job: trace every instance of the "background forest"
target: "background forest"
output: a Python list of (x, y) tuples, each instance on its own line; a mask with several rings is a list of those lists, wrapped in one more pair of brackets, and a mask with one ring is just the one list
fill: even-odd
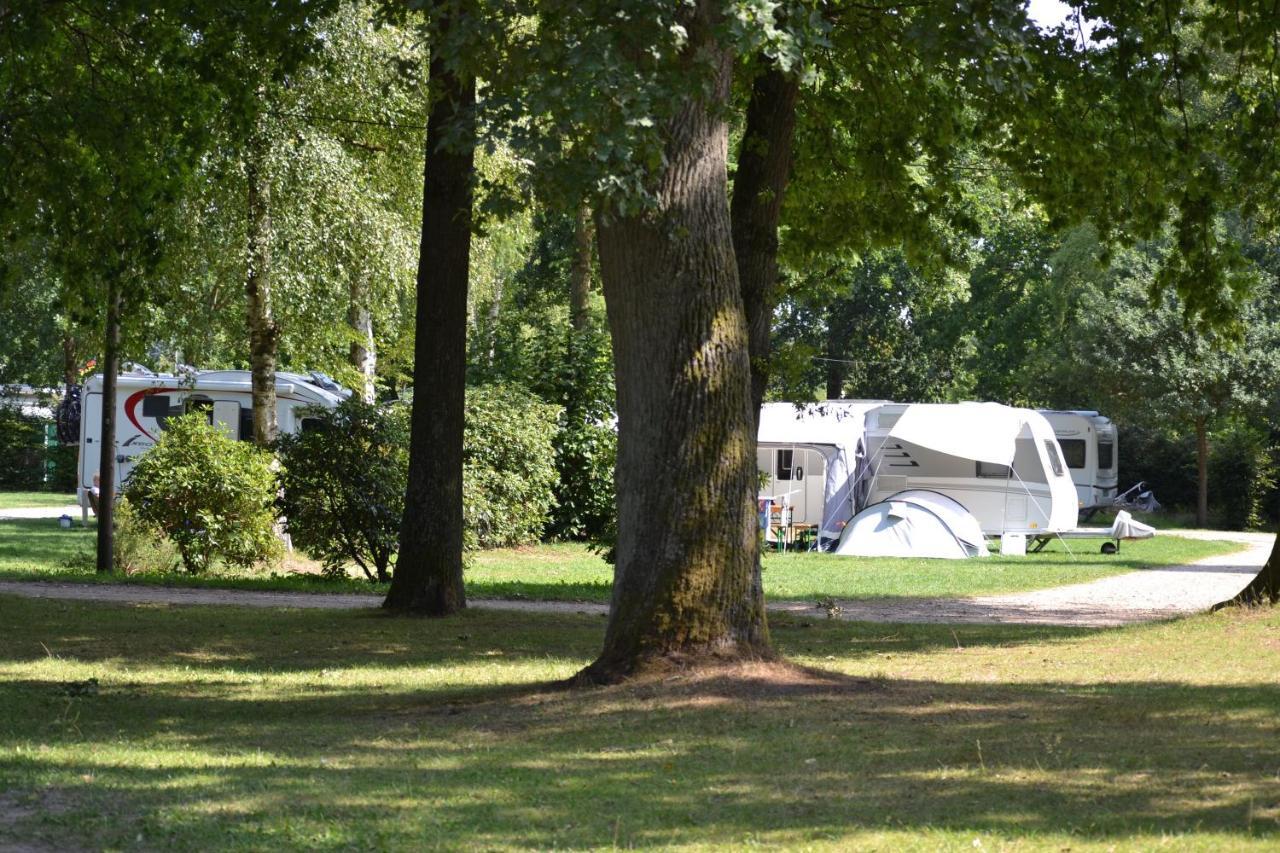
[[(1244, 220), (1223, 220), (1218, 227), (1243, 246), (1231, 284), (1243, 296), (1213, 330), (1189, 318), (1173, 288), (1157, 286), (1178, 245), (1178, 233), (1116, 243), (1087, 222), (1054, 222), (1021, 192), (1000, 163), (974, 151), (959, 158), (945, 204), (918, 239), (854, 248), (827, 236), (839, 230), (838, 208), (812, 186), (789, 197), (783, 213), (780, 301), (775, 316), (770, 399), (881, 398), (904, 401), (989, 400), (1030, 407), (1097, 409), (1120, 424), (1121, 488), (1145, 479), (1166, 506), (1194, 509), (1200, 463), (1204, 463), (1214, 524), (1257, 527), (1280, 514), (1275, 474), (1280, 370), (1280, 269), (1274, 236), (1252, 233)], [(143, 281), (145, 314), (130, 316), (123, 347), (126, 359), (159, 371), (248, 367), (251, 353), (243, 286), (259, 245), (270, 253), (279, 370), (326, 372), (369, 399), (394, 400), (408, 388), (430, 394), (431, 368), (413, 370), (415, 269), (422, 212), (421, 180), (425, 112), (423, 51), (413, 28), (378, 21), (371, 7), (347, 3), (318, 27), (320, 49), (282, 76), (245, 53), (243, 67), (260, 78), (252, 133), (211, 125), (207, 152), (159, 214), (167, 219)], [(612, 518), (613, 384), (609, 334), (596, 276), (590, 213), (529, 192), (525, 162), (497, 145), (478, 151), (481, 202), (472, 247), (467, 366), (469, 384), (516, 386), (560, 408), (555, 439), (558, 507), (546, 535), (576, 538), (602, 535)], [(102, 318), (56, 226), (38, 238), (27, 232), (0, 245), (5, 285), (0, 294), (0, 382), (52, 387), (75, 382), (101, 358)]]

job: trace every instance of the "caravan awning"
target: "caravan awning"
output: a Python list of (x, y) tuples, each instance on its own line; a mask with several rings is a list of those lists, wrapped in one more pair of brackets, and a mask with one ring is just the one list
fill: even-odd
[(953, 456), (1002, 465), (1012, 465), (1016, 447), (1015, 442), (1026, 425), (1025, 411), (994, 403), (963, 403), (959, 404), (914, 404), (907, 407), (888, 433), (890, 437)]

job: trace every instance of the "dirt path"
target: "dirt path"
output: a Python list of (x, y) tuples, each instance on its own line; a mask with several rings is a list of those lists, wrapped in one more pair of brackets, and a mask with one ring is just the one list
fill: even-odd
[[(1228, 533), (1213, 531), (1166, 531), (1160, 534), (1237, 541), (1249, 545), (1245, 551), (1200, 560), (1192, 565), (1136, 571), (1091, 582), (1023, 593), (963, 598), (840, 600), (820, 609), (807, 602), (773, 602), (769, 611), (838, 618), (850, 621), (925, 623), (1037, 624), (1086, 627), (1108, 627), (1175, 617), (1203, 611), (1240, 591), (1266, 561), (1274, 537), (1270, 534)], [(0, 581), (0, 594), (37, 598), (159, 605), (223, 605), (268, 608), (356, 609), (377, 607), (381, 600), (374, 595), (265, 592), (100, 584)], [(606, 614), (607, 605), (590, 603), (490, 600), (473, 600), (477, 608), (530, 612)]]

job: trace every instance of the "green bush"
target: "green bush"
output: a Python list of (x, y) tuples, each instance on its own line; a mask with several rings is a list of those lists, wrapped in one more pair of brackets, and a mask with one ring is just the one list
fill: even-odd
[(283, 547), (274, 532), (276, 479), (270, 454), (246, 442), (236, 442), (208, 423), (203, 414), (194, 413), (169, 421), (157, 444), (140, 458), (124, 485), (123, 494), (132, 503), (138, 519), (162, 530), (178, 549), (184, 566), (193, 574), (206, 570), (215, 558), (243, 567), (278, 558)]
[(332, 410), (313, 410), (307, 414), (319, 422), (319, 428), (298, 434), (282, 436), (277, 446), (283, 466), (281, 504), (293, 543), (323, 562), (326, 576), (345, 577), (347, 562), (355, 562), (371, 581), (387, 582), (396, 551), (406, 485), (409, 436), (409, 409), (401, 406), (380, 410), (353, 397)]
[(1233, 530), (1257, 528), (1263, 526), (1263, 503), (1276, 485), (1276, 471), (1273, 453), (1266, 434), (1243, 424), (1237, 423), (1213, 434), (1209, 463), (1209, 498), (1218, 525)]
[(560, 409), (513, 385), (487, 385), (468, 389), (464, 452), (464, 541), (467, 548), (499, 547), (531, 543), (540, 537), (556, 504), (554, 492), (557, 481), (553, 440), (557, 431)]
[(116, 503), (114, 515), (113, 557), (116, 569), (127, 574), (150, 573), (164, 573), (176, 570), (182, 564), (182, 558), (175, 545), (156, 524), (141, 519), (129, 500), (123, 497)]

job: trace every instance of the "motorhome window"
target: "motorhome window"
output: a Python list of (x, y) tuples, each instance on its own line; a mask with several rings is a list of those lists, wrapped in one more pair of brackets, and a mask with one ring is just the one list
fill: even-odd
[(252, 409), (241, 408), (239, 416), (238, 438), (242, 441), (252, 441), (254, 437), (254, 432), (253, 413)]
[(792, 480), (792, 473), (794, 452), (791, 450), (777, 450), (776, 480), (781, 481), (788, 481)]
[(1011, 475), (1011, 470), (1009, 466), (1000, 464), (978, 461), (976, 464), (976, 476), (982, 478), (989, 478), (1008, 479)]
[(303, 417), (300, 422), (300, 431), (304, 433), (324, 430), (324, 425), (323, 419), (312, 417)]
[(170, 398), (166, 395), (148, 395), (143, 398), (142, 403), (142, 412), (143, 416), (151, 418), (161, 418), (165, 417), (169, 414), (170, 404)]
[(1068, 467), (1074, 469), (1082, 469), (1086, 467), (1086, 442), (1082, 439), (1059, 439), (1063, 457)]
[(1054, 440), (1046, 439), (1044, 443), (1054, 476), (1063, 476), (1064, 472), (1063, 464), (1058, 452), (1058, 442)]
[(214, 404), (211, 399), (205, 398), (189, 397), (185, 404), (185, 410), (188, 414), (196, 412), (203, 413), (206, 419), (209, 424), (213, 424)]
[(1101, 470), (1110, 470), (1114, 464), (1114, 444), (1111, 442), (1102, 442), (1100, 441), (1098, 445), (1098, 457), (1099, 455), (1098, 468)]

